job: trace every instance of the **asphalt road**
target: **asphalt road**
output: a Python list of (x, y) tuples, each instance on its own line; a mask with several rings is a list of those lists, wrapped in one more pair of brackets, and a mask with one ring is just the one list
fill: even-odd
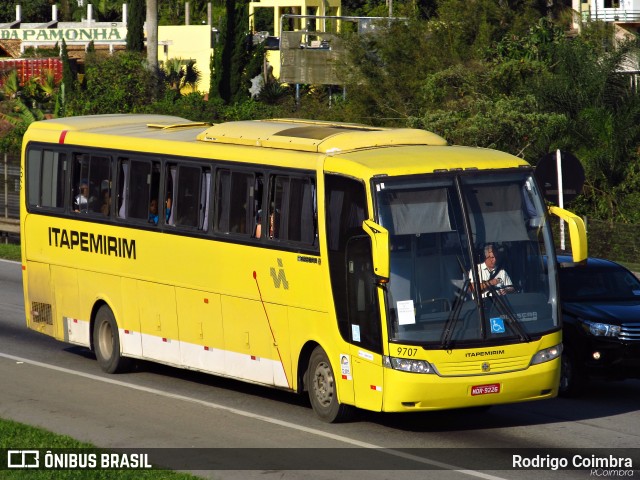
[[(611, 469), (590, 470), (505, 468), (518, 452), (543, 458), (550, 449), (585, 449), (586, 454), (608, 457), (630, 452), (638, 459), (640, 442), (640, 381), (596, 382), (582, 399), (560, 399), (494, 407), (487, 411), (450, 411), (408, 415), (361, 412), (352, 423), (329, 425), (316, 419), (305, 397), (216, 377), (141, 362), (133, 373), (118, 375), (103, 374), (91, 353), (28, 330), (25, 326), (20, 264), (0, 260), (0, 416), (44, 428), (110, 449), (127, 448), (137, 451), (150, 449), (170, 464), (208, 478), (233, 479), (378, 479), (581, 479), (612, 476)], [(549, 459), (568, 452), (552, 450)], [(639, 466), (633, 463), (634, 475), (640, 475)], [(278, 447), (292, 450), (261, 450)]]

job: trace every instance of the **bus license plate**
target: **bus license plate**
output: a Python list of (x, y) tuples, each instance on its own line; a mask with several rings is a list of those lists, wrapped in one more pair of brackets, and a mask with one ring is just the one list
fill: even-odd
[(497, 384), (490, 384), (473, 386), (471, 390), (471, 396), (490, 394), (495, 394), (500, 392), (500, 384), (496, 383)]

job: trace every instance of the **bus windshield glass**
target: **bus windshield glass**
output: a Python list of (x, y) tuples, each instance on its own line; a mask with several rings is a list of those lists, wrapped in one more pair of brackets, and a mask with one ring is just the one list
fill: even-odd
[(390, 259), (390, 276), (386, 291), (386, 302), (390, 342), (422, 345), (426, 348), (462, 348), (528, 341), (559, 328), (556, 312), (555, 263), (545, 261), (547, 253), (553, 250), (552, 237), (545, 219), (544, 205), (531, 172), (527, 170), (439, 174), (379, 179), (375, 185), (378, 222), (389, 231)]

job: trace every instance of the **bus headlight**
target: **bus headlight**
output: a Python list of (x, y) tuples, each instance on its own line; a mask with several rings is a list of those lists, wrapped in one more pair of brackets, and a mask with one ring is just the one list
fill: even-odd
[(613, 325), (599, 322), (594, 322), (587, 320), (581, 319), (582, 324), (584, 329), (590, 334), (594, 336), (613, 337), (618, 337), (621, 331), (621, 327), (617, 325)]
[(383, 356), (383, 363), (384, 367), (392, 369), (414, 373), (429, 374), (435, 374), (436, 372), (434, 367), (428, 361), (421, 360)]
[(563, 351), (562, 344), (558, 344), (558, 345), (541, 350), (536, 353), (532, 358), (531, 365), (539, 364), (547, 362), (559, 357)]

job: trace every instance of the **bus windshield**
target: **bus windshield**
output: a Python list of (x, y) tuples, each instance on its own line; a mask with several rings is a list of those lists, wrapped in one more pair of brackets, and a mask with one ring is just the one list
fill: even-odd
[(553, 251), (552, 237), (545, 219), (544, 205), (531, 172), (527, 170), (495, 171), (483, 174), (462, 172), (380, 179), (375, 183), (377, 219), (389, 232), (390, 256), (390, 276), (386, 291), (386, 303), (390, 341), (420, 345), (426, 348), (468, 348), (484, 345), (529, 341), (559, 328), (556, 310), (555, 262), (545, 262), (546, 254)]

